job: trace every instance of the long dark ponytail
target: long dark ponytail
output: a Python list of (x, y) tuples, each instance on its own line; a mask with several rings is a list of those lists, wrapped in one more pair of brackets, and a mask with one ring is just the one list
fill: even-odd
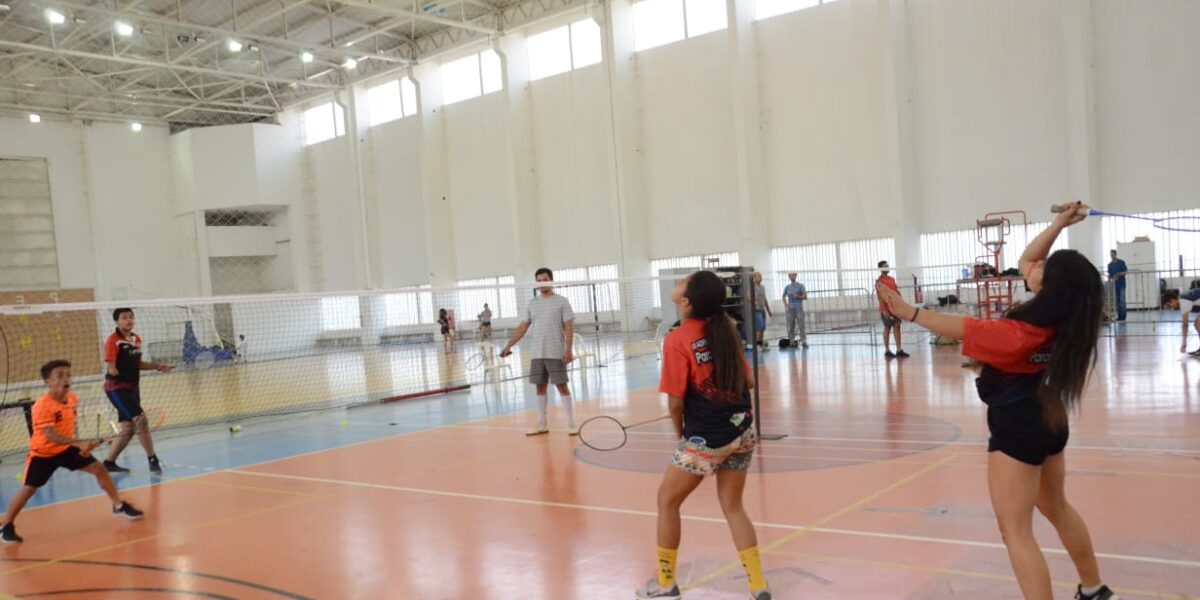
[(731, 394), (732, 398), (739, 398), (747, 389), (747, 378), (741, 341), (733, 324), (722, 308), (726, 295), (725, 283), (716, 275), (708, 271), (699, 271), (689, 276), (684, 293), (691, 305), (691, 317), (706, 320), (706, 335), (712, 355), (713, 383), (717, 390)]
[(1035, 325), (1054, 328), (1053, 349), (1039, 390), (1046, 426), (1060, 431), (1067, 423), (1068, 412), (1076, 409), (1096, 361), (1097, 342), (1103, 314), (1104, 298), (1103, 285), (1098, 271), (1082, 254), (1073, 250), (1059, 250), (1050, 256), (1044, 266), (1042, 288), (1032, 300), (1013, 309), (1008, 318)]

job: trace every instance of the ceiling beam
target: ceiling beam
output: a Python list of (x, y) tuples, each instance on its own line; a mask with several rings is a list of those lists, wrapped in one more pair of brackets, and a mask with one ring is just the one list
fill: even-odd
[(385, 3), (381, 0), (335, 0), (340, 4), (399, 17), (443, 25), (450, 28), (461, 29), (478, 33), (490, 35), (498, 34), (498, 30), (469, 21), (462, 21), (424, 14), (401, 8), (390, 3)]
[[(155, 107), (165, 109), (187, 108), (194, 111), (227, 114), (232, 114), (257, 118), (273, 117), (276, 111), (271, 107), (236, 105), (232, 108), (208, 105), (202, 102), (189, 106), (186, 100), (179, 100), (167, 98), (151, 97), (128, 98), (107, 94), (95, 97), (96, 102), (103, 102), (133, 106)], [(77, 99), (83, 95), (58, 92), (38, 91), (0, 86), (0, 92), (5, 92), (27, 96), (42, 96), (60, 98), (68, 100)], [(93, 93), (88, 96), (98, 96)]]
[(335, 89), (340, 86), (313, 82), (302, 79), (295, 79), (262, 74), (253, 74), (165, 62), (127, 56), (117, 56), (71, 49), (53, 48), (5, 40), (0, 40), (0, 47), (5, 47), (60, 55), (122, 63), (132, 65), (203, 74), (248, 81), (264, 81), (285, 85), (293, 83), (311, 87)]
[[(281, 47), (296, 53), (307, 51), (338, 64), (345, 58), (345, 50), (309, 45), (269, 35), (254, 33), (245, 29), (237, 30), (208, 26), (157, 15), (134, 12), (109, 10), (100, 6), (91, 6), (63, 0), (55, 0), (55, 5), (78, 12), (89, 12), (106, 16), (110, 18), (139, 22), (148, 22), (181, 30), (201, 31), (207, 33), (259, 44)], [(357, 51), (353, 51), (354, 55), (361, 58), (370, 58), (381, 61), (409, 64), (409, 61), (401, 57)]]

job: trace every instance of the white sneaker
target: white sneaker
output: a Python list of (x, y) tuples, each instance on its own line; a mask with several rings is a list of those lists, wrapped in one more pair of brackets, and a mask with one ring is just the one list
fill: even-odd
[(579, 429), (578, 427), (574, 425), (570, 425), (568, 428), (568, 435), (571, 436), (577, 436), (579, 433)]
[(682, 598), (681, 593), (677, 584), (673, 584), (670, 588), (663, 588), (658, 583), (657, 576), (648, 582), (635, 593), (638, 600), (678, 600)]
[(525, 434), (528, 436), (534, 436), (548, 433), (550, 431), (546, 425), (539, 425), (535, 428), (530, 430)]

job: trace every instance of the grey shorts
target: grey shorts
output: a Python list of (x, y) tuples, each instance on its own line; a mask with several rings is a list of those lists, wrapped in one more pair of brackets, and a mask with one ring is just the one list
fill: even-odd
[(881, 312), (880, 314), (881, 320), (885, 328), (890, 327), (901, 326), (901, 320), (897, 317), (889, 313)]
[(568, 383), (568, 377), (566, 367), (561, 359), (533, 359), (531, 362), (529, 375), (531, 383), (535, 385), (541, 385), (550, 384), (559, 385)]

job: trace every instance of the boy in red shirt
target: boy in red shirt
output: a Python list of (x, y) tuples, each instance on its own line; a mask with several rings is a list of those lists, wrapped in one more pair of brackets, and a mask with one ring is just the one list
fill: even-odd
[(129, 469), (120, 466), (115, 462), (130, 442), (135, 431), (147, 456), (151, 473), (155, 475), (162, 475), (162, 469), (154, 448), (140, 396), (140, 371), (151, 369), (166, 373), (174, 368), (169, 365), (143, 361), (142, 339), (132, 331), (135, 324), (133, 309), (117, 308), (112, 315), (117, 326), (115, 332), (108, 337), (105, 345), (104, 360), (107, 364), (105, 380), (105, 393), (118, 413), (120, 432), (114, 440), (103, 466), (109, 473), (128, 473)]
[[(889, 359), (898, 357), (903, 359), (910, 356), (902, 348), (901, 320), (889, 311), (882, 298), (877, 292), (879, 299), (879, 309), (881, 320), (883, 324), (883, 340), (885, 347), (885, 357)], [(898, 292), (898, 286), (896, 280), (889, 275), (890, 267), (887, 260), (877, 263), (881, 273), (876, 282), (877, 288), (882, 287)], [(891, 352), (890, 337), (894, 331), (897, 353)]]
[(75, 440), (76, 409), (79, 399), (70, 391), (71, 381), (70, 362), (63, 360), (53, 360), (41, 366), (41, 375), (49, 391), (32, 406), (33, 430), (23, 484), (11, 501), (0, 528), (0, 541), (7, 543), (19, 543), (24, 540), (15, 531), (14, 520), (39, 488), (46, 484), (54, 472), (61, 467), (72, 471), (81, 470), (93, 475), (112, 503), (114, 516), (135, 520), (141, 518), (144, 513), (121, 499), (109, 474), (89, 453), (99, 445), (99, 440)]

